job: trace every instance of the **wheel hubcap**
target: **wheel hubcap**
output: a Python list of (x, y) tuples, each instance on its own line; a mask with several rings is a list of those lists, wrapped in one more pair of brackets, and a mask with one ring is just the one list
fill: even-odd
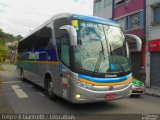
[(51, 82), (49, 82), (48, 87), (48, 91), (49, 95), (52, 95), (53, 87), (53, 83)]

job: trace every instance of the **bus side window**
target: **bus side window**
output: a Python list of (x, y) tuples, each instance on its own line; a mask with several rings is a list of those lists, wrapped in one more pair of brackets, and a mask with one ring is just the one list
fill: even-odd
[(61, 42), (61, 60), (65, 65), (70, 66), (70, 62), (69, 57), (70, 59), (69, 54), (69, 36), (67, 31), (65, 30), (63, 31), (66, 31), (66, 34), (62, 34), (60, 38)]

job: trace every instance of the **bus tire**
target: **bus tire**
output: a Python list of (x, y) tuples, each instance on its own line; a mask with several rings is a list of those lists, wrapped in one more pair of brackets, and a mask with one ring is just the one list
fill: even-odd
[(53, 83), (51, 78), (48, 74), (45, 78), (45, 94), (50, 98), (54, 100), (56, 100), (56, 96), (53, 91)]
[(20, 74), (22, 82), (24, 79), (25, 81), (23, 69), (21, 67), (21, 71)]

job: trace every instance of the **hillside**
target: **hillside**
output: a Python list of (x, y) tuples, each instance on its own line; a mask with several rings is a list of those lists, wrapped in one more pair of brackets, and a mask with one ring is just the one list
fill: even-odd
[(15, 35), (8, 33), (3, 32), (0, 28), (0, 64), (2, 61), (2, 64), (5, 60), (7, 56), (7, 52), (9, 48), (10, 50), (11, 51), (16, 50), (17, 47), (11, 46), (7, 46), (8, 43), (13, 43), (11, 42), (17, 41), (23, 38), (21, 37), (23, 36), (19, 35), (15, 36)]
[(20, 35), (15, 36), (15, 35), (8, 33), (3, 32), (0, 28), (0, 40), (4, 39), (6, 41), (4, 42), (9, 42), (16, 41), (22, 39), (22, 36)]

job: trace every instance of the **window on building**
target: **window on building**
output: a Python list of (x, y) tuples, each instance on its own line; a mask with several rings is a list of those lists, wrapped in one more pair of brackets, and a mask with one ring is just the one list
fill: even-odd
[(112, 0), (104, 0), (104, 7), (106, 7), (112, 5)]
[(144, 11), (140, 11), (140, 12), (130, 15), (127, 16), (123, 18), (117, 20), (117, 21), (121, 26), (124, 31), (126, 30), (139, 29), (144, 28)]
[(115, 4), (114, 2), (115, 6), (116, 6), (121, 4), (125, 2), (127, 0), (115, 0)]
[(155, 24), (160, 23), (160, 6), (156, 7), (154, 9), (154, 23), (157, 23)]
[(101, 10), (102, 6), (102, 0), (97, 0), (95, 3), (95, 8), (96, 12), (99, 12)]
[(128, 25), (127, 23), (127, 29), (134, 29), (143, 28), (144, 26), (144, 11), (142, 11), (137, 13), (127, 16)]
[(126, 17), (125, 17), (123, 18), (122, 18), (118, 20), (117, 19), (118, 24), (120, 24), (123, 30), (126, 30)]
[(132, 28), (138, 28), (140, 24), (139, 14), (135, 14), (131, 16)]

